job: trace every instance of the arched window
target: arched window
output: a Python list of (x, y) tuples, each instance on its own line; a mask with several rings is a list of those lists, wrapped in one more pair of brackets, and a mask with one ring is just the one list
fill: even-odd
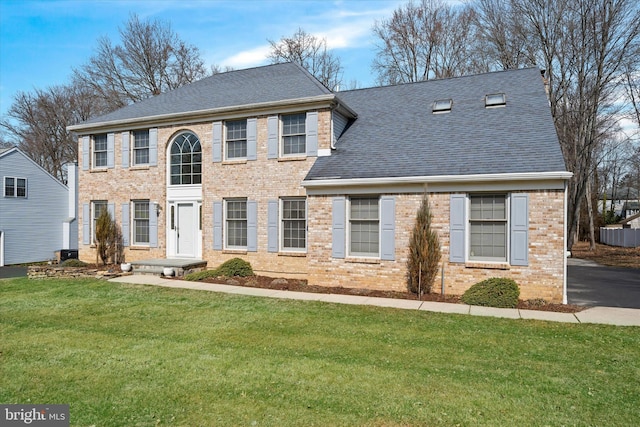
[(175, 138), (171, 146), (170, 155), (171, 169), (171, 185), (201, 184), (201, 170), (202, 158), (201, 145), (197, 136), (190, 132), (186, 132), (179, 135)]

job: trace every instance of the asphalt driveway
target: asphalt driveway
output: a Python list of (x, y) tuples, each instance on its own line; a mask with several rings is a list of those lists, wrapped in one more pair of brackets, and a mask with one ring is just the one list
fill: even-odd
[(640, 269), (629, 269), (603, 266), (589, 261), (570, 258), (568, 264), (567, 295), (569, 304), (628, 308), (640, 309)]
[(5, 266), (2, 267), (0, 267), (0, 279), (10, 278), (17, 277), (27, 277), (27, 267)]

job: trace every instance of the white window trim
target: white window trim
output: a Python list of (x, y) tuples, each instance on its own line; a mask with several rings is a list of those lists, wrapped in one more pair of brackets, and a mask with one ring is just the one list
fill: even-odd
[[(107, 169), (109, 164), (109, 154), (108, 156), (109, 148), (109, 139), (108, 134), (104, 133), (99, 134), (91, 134), (90, 144), (91, 162), (92, 169), (96, 169), (100, 170), (103, 169)], [(96, 151), (96, 136), (104, 136), (106, 145), (105, 150)], [(100, 166), (97, 165), (96, 156), (97, 153), (102, 153), (105, 152), (105, 164)]]
[[(279, 200), (278, 224), (279, 230), (279, 251), (285, 253), (306, 253), (308, 245), (308, 206), (306, 197), (284, 197)], [(304, 200), (305, 216), (305, 244), (304, 248), (288, 248), (284, 246), (284, 201), (300, 201)]]
[[(17, 198), (24, 199), (28, 198), (28, 179), (23, 177), (9, 176), (4, 176), (2, 181), (3, 185), (2, 187), (3, 197), (10, 198)], [(12, 179), (14, 183), (13, 188), (13, 195), (6, 195), (6, 179)], [(18, 194), (18, 180), (25, 180), (25, 196), (19, 196)]]
[[(134, 130), (129, 132), (130, 162), (131, 167), (141, 166), (150, 166), (150, 140), (149, 129), (144, 130)], [(147, 132), (147, 148), (146, 146), (147, 153), (147, 163), (137, 163), (135, 153), (136, 155), (135, 138), (135, 132)]]
[[(138, 199), (136, 200), (131, 200), (130, 207), (130, 241), (132, 246), (141, 247), (150, 247), (151, 228), (150, 223), (150, 201), (143, 199)], [(147, 222), (149, 241), (147, 242), (138, 242), (136, 239), (136, 230), (135, 205), (138, 204), (147, 204), (148, 216)]]
[[(279, 117), (279, 145), (279, 158), (301, 158), (307, 156), (307, 140), (306, 117), (306, 112), (302, 112), (298, 113), (293, 113), (281, 114)], [(305, 132), (296, 134), (284, 134), (284, 123), (283, 116), (292, 116), (294, 115), (300, 115), (304, 116), (305, 128)], [(305, 151), (298, 153), (284, 154), (284, 140), (285, 136), (298, 136), (303, 134), (305, 138)]]
[[(223, 122), (222, 148), (223, 154), (223, 160), (231, 162), (247, 160), (248, 146), (248, 137), (247, 133), (248, 129), (248, 121), (245, 117), (244, 119), (238, 119), (228, 120)], [(245, 136), (244, 140), (245, 144), (245, 156), (239, 157), (229, 157), (228, 152), (227, 144), (228, 140), (227, 135), (227, 122), (237, 122), (239, 121), (243, 121), (245, 125)], [(239, 139), (231, 141), (241, 141)]]
[(90, 215), (91, 219), (90, 228), (90, 234), (91, 238), (90, 241), (91, 246), (96, 244), (96, 237), (95, 233), (96, 229), (96, 222), (98, 218), (96, 215), (96, 204), (105, 204), (105, 209), (109, 209), (109, 205), (108, 200), (91, 200), (90, 205)]
[[(381, 202), (380, 204), (381, 197), (373, 195), (368, 197), (348, 197), (346, 204), (346, 240), (347, 251), (346, 255), (348, 258), (371, 259), (381, 259), (381, 236), (382, 232), (381, 225)], [(353, 253), (351, 249), (351, 227), (352, 223), (351, 214), (351, 203), (352, 199), (372, 199), (377, 197), (378, 205), (378, 249), (377, 254)]]
[(243, 246), (235, 246), (229, 245), (228, 240), (229, 235), (228, 228), (228, 202), (236, 202), (240, 201), (245, 203), (245, 221), (247, 233), (248, 233), (248, 213), (247, 209), (248, 203), (248, 198), (228, 198), (223, 200), (223, 237), (222, 235), (223, 243), (223, 249), (233, 251), (247, 251), (248, 247), (248, 234), (247, 237), (247, 245)]
[[(470, 263), (501, 264), (510, 263), (510, 243), (511, 239), (510, 218), (510, 193), (491, 192), (487, 193), (479, 192), (475, 192), (466, 194), (465, 210), (466, 210), (466, 234), (465, 238), (467, 243), (465, 249), (465, 260)], [(506, 219), (505, 224), (506, 228), (505, 233), (505, 259), (491, 259), (484, 257), (471, 257), (471, 196), (481, 196), (483, 195), (489, 195), (496, 196), (500, 195), (505, 197), (505, 213)]]

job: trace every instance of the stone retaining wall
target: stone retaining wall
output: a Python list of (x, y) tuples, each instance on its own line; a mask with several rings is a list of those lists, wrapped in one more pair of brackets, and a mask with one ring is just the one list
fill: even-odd
[(27, 270), (27, 277), (30, 279), (65, 278), (84, 278), (105, 279), (132, 274), (130, 273), (122, 273), (119, 268), (114, 268), (107, 270), (102, 270), (94, 268), (82, 267), (66, 267), (50, 265), (43, 266), (29, 266)]

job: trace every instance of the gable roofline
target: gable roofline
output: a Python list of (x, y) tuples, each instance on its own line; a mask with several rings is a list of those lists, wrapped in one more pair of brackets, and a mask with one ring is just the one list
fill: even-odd
[(69, 190), (69, 187), (52, 175), (36, 162), (16, 146), (9, 148), (5, 150), (0, 149), (0, 159), (7, 156), (11, 153), (15, 152), (20, 154), (34, 165), (44, 173), (50, 179), (51, 179), (64, 188), (64, 189)]

